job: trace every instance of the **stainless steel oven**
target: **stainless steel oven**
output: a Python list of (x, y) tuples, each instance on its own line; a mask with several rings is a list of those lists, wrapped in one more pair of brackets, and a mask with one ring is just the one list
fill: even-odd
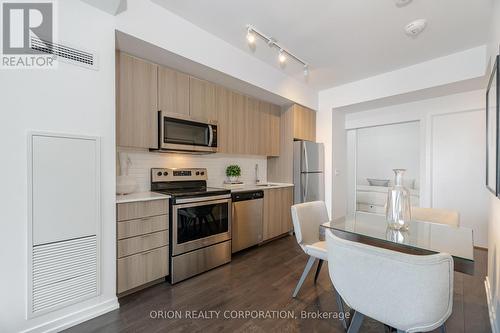
[(204, 153), (213, 153), (217, 152), (217, 125), (214, 123), (204, 123), (186, 119), (172, 118), (159, 111), (159, 149), (162, 150), (183, 152)]
[(170, 195), (170, 209), (169, 228), (170, 242), (169, 246), (170, 254), (170, 283), (176, 283), (231, 261), (231, 193), (229, 189), (207, 187), (207, 170), (203, 168), (153, 168), (151, 172), (151, 190), (165, 194)]
[(177, 255), (232, 239), (231, 238), (231, 198), (228, 194), (219, 196), (203, 197), (180, 199), (176, 200), (176, 204), (172, 205), (172, 255)]

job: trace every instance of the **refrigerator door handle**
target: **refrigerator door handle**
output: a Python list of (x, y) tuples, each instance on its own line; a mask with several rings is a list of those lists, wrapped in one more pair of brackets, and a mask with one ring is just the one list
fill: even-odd
[(305, 181), (302, 182), (302, 202), (306, 202), (307, 195), (308, 181), (308, 175), (304, 173), (302, 173), (302, 178), (304, 179), (305, 177)]
[(308, 172), (309, 170), (307, 150), (307, 146), (305, 142), (302, 142), (303, 152), (303, 158), (305, 169), (301, 171), (305, 171)]

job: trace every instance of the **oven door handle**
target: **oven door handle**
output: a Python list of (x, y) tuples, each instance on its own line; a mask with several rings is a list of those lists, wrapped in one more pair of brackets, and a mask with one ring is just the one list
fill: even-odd
[(224, 195), (212, 196), (208, 201), (206, 197), (200, 197), (181, 199), (176, 199), (174, 206), (174, 208), (190, 207), (195, 206), (201, 206), (205, 205), (221, 203), (230, 202), (231, 200), (231, 194), (226, 194), (228, 195)]

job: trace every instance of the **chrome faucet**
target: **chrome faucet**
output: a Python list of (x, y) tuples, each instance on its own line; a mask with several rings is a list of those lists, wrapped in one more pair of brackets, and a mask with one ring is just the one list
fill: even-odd
[(260, 183), (259, 174), (259, 165), (257, 164), (255, 164), (255, 182), (256, 184)]

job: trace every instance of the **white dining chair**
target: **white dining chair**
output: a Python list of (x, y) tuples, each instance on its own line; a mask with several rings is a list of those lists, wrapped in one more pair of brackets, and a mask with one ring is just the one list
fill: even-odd
[(450, 210), (433, 208), (412, 207), (411, 212), (411, 216), (413, 220), (421, 221), (425, 221), (435, 223), (444, 224), (453, 226), (458, 227), (460, 223), (460, 217), (458, 212)]
[(309, 257), (301, 277), (293, 293), (293, 297), (296, 297), (309, 272), (317, 259), (319, 260), (314, 280), (316, 282), (322, 266), (323, 261), (327, 259), (326, 242), (320, 241), (319, 234), (320, 225), (329, 221), (326, 205), (323, 201), (310, 202), (293, 205), (291, 209), (292, 220), (296, 239), (302, 249)]
[(348, 333), (358, 332), (365, 315), (396, 329), (400, 332), (428, 332), (440, 327), (442, 332), (446, 331), (444, 324), (452, 312), (453, 298), (453, 259), (449, 254), (417, 255), (406, 254), (342, 239), (334, 235), (331, 231), (327, 229), (326, 234), (329, 273), (331, 280), (335, 282), (335, 288), (347, 305), (355, 311), (348, 329)]

